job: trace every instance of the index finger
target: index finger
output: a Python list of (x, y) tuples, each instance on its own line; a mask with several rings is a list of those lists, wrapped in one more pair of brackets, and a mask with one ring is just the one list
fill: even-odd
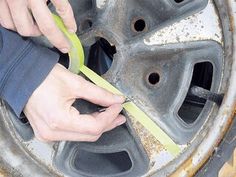
[(103, 133), (103, 132), (107, 130), (107, 128), (113, 126), (110, 124), (114, 124), (118, 125), (115, 120), (119, 115), (122, 109), (122, 105), (118, 104), (110, 106), (105, 110), (107, 111), (97, 114), (95, 117), (91, 115), (83, 115), (79, 114), (77, 110), (73, 107), (71, 107), (70, 112), (67, 119), (62, 119), (63, 123), (62, 122), (63, 127), (58, 127), (59, 129), (64, 130), (76, 132), (83, 134), (95, 135), (99, 135)]
[(69, 51), (70, 45), (68, 41), (64, 35), (60, 30), (55, 23), (51, 13), (48, 7), (47, 6), (45, 1), (39, 0), (35, 0), (37, 1), (29, 1), (31, 10), (36, 22), (40, 30), (48, 39), (53, 45), (61, 51), (61, 52), (66, 53)]
[(51, 1), (55, 7), (58, 14), (62, 19), (69, 32), (75, 32), (77, 31), (77, 27), (73, 12), (72, 8), (69, 2), (67, 1), (69, 0), (51, 0)]

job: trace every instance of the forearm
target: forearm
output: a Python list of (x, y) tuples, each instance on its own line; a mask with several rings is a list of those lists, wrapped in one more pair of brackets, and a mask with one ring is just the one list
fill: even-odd
[(19, 115), (23, 109), (29, 98), (33, 92), (42, 82), (57, 62), (59, 57), (56, 53), (53, 52), (46, 48), (44, 48), (33, 43), (30, 40), (24, 39), (15, 33), (8, 31), (1, 27), (0, 28), (0, 66), (0, 97), (6, 101), (12, 108), (16, 115), (20, 116)]

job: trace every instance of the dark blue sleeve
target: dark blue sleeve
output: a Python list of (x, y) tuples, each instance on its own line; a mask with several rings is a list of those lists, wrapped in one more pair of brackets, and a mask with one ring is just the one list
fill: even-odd
[(32, 93), (43, 81), (57, 62), (58, 62), (59, 57), (57, 53), (55, 53), (48, 49), (37, 45), (28, 39), (23, 38), (17, 34), (0, 27), (0, 97), (8, 103), (13, 110), (17, 116), (19, 116)]

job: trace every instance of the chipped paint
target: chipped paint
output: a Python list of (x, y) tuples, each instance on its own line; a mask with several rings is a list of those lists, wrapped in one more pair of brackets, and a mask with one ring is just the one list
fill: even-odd
[(54, 143), (45, 143), (41, 142), (35, 138), (28, 142), (24, 142), (24, 144), (30, 152), (31, 153), (33, 153), (36, 157), (40, 161), (44, 163), (48, 166), (52, 166), (53, 149), (53, 147), (52, 149)]
[(184, 19), (169, 26), (165, 27), (148, 37), (148, 38), (144, 39), (144, 43), (147, 45), (160, 45), (173, 43), (186, 42), (192, 41), (207, 40), (212, 40), (217, 41), (217, 42), (222, 44), (222, 33), (220, 25), (220, 21), (216, 11), (213, 3), (212, 0), (210, 0), (206, 8), (200, 12)]
[(172, 155), (166, 151), (161, 151), (157, 154), (155, 155), (157, 156), (152, 156), (150, 160), (152, 162), (153, 162), (154, 165), (150, 167), (150, 169), (148, 173), (151, 174), (155, 172), (156, 170), (161, 168), (166, 165), (175, 158)]
[(108, 0), (96, 0), (96, 4), (97, 8), (101, 9), (104, 8), (104, 7), (106, 4)]

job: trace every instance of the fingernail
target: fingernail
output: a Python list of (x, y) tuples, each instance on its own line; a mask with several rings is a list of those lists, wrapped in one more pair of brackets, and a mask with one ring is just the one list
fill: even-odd
[(116, 100), (121, 103), (123, 103), (125, 101), (125, 97), (121, 95), (115, 95), (115, 100)]
[(72, 29), (68, 29), (69, 33), (75, 33), (76, 31), (77, 30), (70, 28)]
[(69, 51), (69, 49), (67, 48), (62, 48), (61, 51), (63, 53), (68, 53)]
[(126, 121), (126, 119), (124, 117), (118, 120), (120, 121), (117, 122), (117, 126), (119, 126), (125, 123)]

